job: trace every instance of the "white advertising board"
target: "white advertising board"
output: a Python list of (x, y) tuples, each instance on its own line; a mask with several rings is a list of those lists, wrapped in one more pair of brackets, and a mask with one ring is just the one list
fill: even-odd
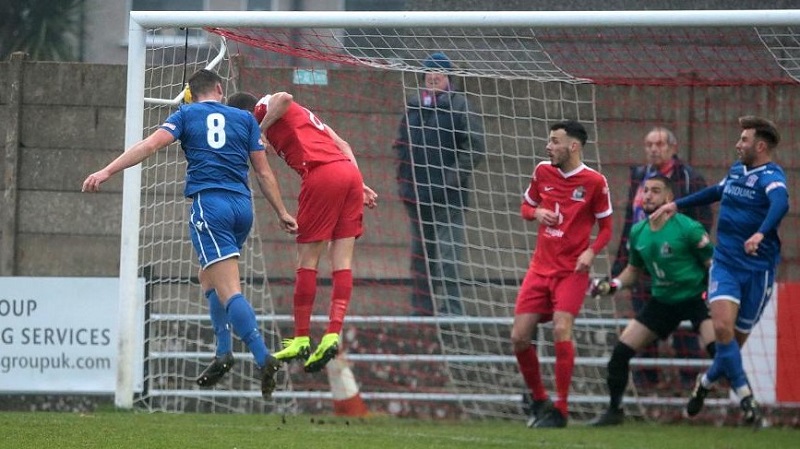
[[(119, 307), (119, 278), (108, 278), (0, 277), (0, 393), (86, 393), (97, 394), (114, 393), (116, 384)], [(141, 393), (143, 384), (143, 350), (138, 355), (134, 370), (136, 374), (134, 390)], [(136, 347), (143, 348), (143, 310), (136, 325), (138, 343)], [(145, 292), (144, 280), (140, 279), (137, 285), (138, 293), (143, 300)]]

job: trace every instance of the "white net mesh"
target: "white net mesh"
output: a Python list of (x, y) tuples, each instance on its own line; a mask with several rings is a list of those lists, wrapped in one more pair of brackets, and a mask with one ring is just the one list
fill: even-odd
[[(229, 39), (226, 59), (216, 69), (229, 80), (227, 91), (246, 90), (258, 95), (285, 89), (352, 144), (366, 181), (381, 195), (379, 210), (365, 212), (366, 234), (356, 243), (354, 296), (343, 337), (363, 395), (373, 411), (427, 417), (475, 416), (524, 418), (519, 401), (525, 389), (508, 341), (515, 298), (534, 248), (536, 227), (518, 218), (521, 197), (535, 165), (542, 160), (550, 125), (565, 118), (580, 120), (590, 133), (583, 161), (608, 174), (617, 215), (623, 215), (628, 165), (641, 163), (641, 139), (648, 126), (665, 123), (687, 128), (678, 135), (693, 142), (686, 159), (708, 172), (705, 178), (714, 183), (732, 161), (720, 155), (732, 146), (718, 138), (734, 128), (741, 98), (761, 91), (780, 96), (796, 91), (789, 75), (797, 79), (797, 38), (791, 30), (739, 29), (544, 29), (316, 29), (214, 28), (207, 31)], [(474, 169), (468, 191), (458, 294), (467, 316), (409, 317), (414, 286), (410, 273), (410, 222), (396, 189), (396, 156), (392, 148), (406, 99), (420, 91), (424, 59), (433, 51), (444, 51), (455, 66), (449, 71), (482, 126), (487, 157)], [(192, 381), (213, 352), (213, 340), (204, 300), (196, 282), (197, 268), (186, 231), (186, 202), (181, 195), (184, 166), (177, 145), (148, 162), (144, 172), (141, 265), (149, 277), (146, 405), (158, 410), (267, 410), (276, 404), (260, 402), (249, 356), (239, 347), (240, 364), (214, 391), (197, 390)], [(265, 219), (255, 226), (242, 261), (247, 296), (260, 314), (270, 348), (277, 348), (278, 334), (289, 334), (294, 263), (293, 244), (278, 233), (272, 214), (257, 203), (257, 216)], [(574, 417), (588, 417), (606, 404), (605, 366), (629, 307), (588, 297), (574, 331), (577, 356), (570, 401)], [(660, 416), (665, 407), (674, 414), (686, 394), (677, 369), (699, 369), (708, 361), (674, 353), (671, 358), (649, 361), (634, 359), (633, 366), (651, 365), (679, 385), (639, 397), (634, 383), (628, 393), (630, 415)], [(180, 93), (183, 76), (216, 57), (215, 48), (199, 47), (184, 71), (183, 45), (150, 49), (147, 97), (173, 98)], [(326, 381), (291, 368), (291, 382), (276, 395), (279, 410), (330, 410)], [(322, 263), (311, 338), (320, 335), (330, 289), (329, 267)], [(553, 346), (550, 326), (542, 327), (538, 340), (546, 388), (553, 393)], [(277, 159), (272, 160), (290, 209), (298, 192), (299, 180)], [(445, 303), (447, 278), (431, 270), (426, 288), (433, 292), (434, 310)], [(167, 105), (147, 108), (146, 124), (156, 127), (172, 109)], [(596, 274), (608, 274), (611, 262), (604, 253), (593, 264)], [(749, 86), (733, 100), (724, 95), (732, 86)], [(736, 46), (736, 57), (721, 50)]]
[[(469, 195), (473, 198), (465, 213), (465, 237), (458, 296), (469, 317), (427, 318), (404, 317), (408, 301), (397, 296), (387, 299), (404, 301), (394, 310), (379, 297), (372, 298), (371, 313), (360, 317), (365, 321), (393, 320), (395, 331), (383, 336), (395, 341), (423, 331), (437, 340), (433, 359), (410, 351), (394, 353), (387, 363), (412, 366), (407, 370), (418, 379), (408, 380), (416, 388), (381, 391), (379, 385), (364, 388), (365, 397), (400, 394), (400, 402), (387, 402), (387, 410), (405, 401), (460, 403), (462, 412), (484, 416), (520, 416), (518, 406), (523, 389), (513, 356), (509, 352), (508, 334), (516, 292), (532, 252), (535, 233), (518, 216), (518, 204), (535, 165), (541, 161), (550, 123), (569, 117), (579, 119), (591, 132), (585, 162), (600, 169), (592, 86), (565, 74), (550, 60), (531, 33), (515, 36), (491, 30), (477, 35), (456, 34), (447, 38), (445, 50), (459, 69), (452, 71), (485, 130), (486, 161), (475, 169)], [(255, 383), (252, 367), (234, 370), (232, 378), (209, 393), (195, 388), (191, 381), (214, 351), (205, 305), (196, 282), (196, 266), (186, 231), (186, 201), (180, 196), (184, 164), (177, 145), (150, 161), (144, 171), (143, 265), (150, 276), (147, 403), (155, 409), (238, 409), (246, 405), (264, 408), (252, 400)], [(302, 39), (303, 44), (335, 43), (336, 53), (322, 54), (291, 50), (311, 59), (297, 63), (324, 70), (334, 67), (324, 59), (404, 73), (390, 95), (396, 104), (420, 89), (420, 66), (434, 40), (441, 41), (446, 30), (423, 30), (410, 48), (376, 48), (371, 45), (381, 36), (361, 34), (353, 30), (326, 33), (315, 30), (314, 39)], [(579, 362), (576, 371), (576, 402), (595, 402), (604, 382), (600, 373), (604, 347), (597, 347), (591, 339), (615, 333), (611, 303), (589, 300), (577, 329)], [(289, 294), (291, 272), (284, 264), (291, 259), (276, 255), (289, 250), (289, 245), (272, 253), (266, 264), (284, 263), (265, 273), (258, 232), (254, 232), (242, 262), (247, 296), (265, 317), (267, 329), (276, 335), (275, 308), (265, 280), (273, 276)], [(152, 48), (149, 65), (147, 98), (174, 98), (184, 76), (215, 57), (213, 46), (189, 58), (190, 64), (184, 69), (181, 45), (171, 48)], [(369, 266), (355, 274), (371, 292), (393, 283), (408, 291), (406, 268), (395, 274), (397, 248), (380, 248), (397, 244), (373, 237), (378, 251), (370, 255)], [(386, 203), (394, 201), (390, 184), (395, 166), (375, 162), (392, 157), (390, 144), (362, 157), (366, 178), (381, 185), (379, 190)], [(396, 216), (397, 208), (389, 205), (375, 214), (375, 227), (395, 241), (409, 241), (407, 218)], [(262, 63), (252, 56), (264, 54), (251, 47), (238, 47), (228, 52), (240, 55), (240, 83), (261, 83), (247, 78)], [(455, 281), (432, 271), (428, 280), (435, 308), (443, 305), (444, 292), (438, 287)], [(383, 363), (374, 358), (384, 349), (370, 346), (362, 336), (355, 360), (368, 366)], [(156, 127), (172, 109), (169, 105), (148, 107), (147, 123)], [(552, 344), (540, 344), (546, 375), (552, 378)], [(355, 318), (349, 321), (364, 336), (376, 331)], [(232, 70), (227, 59), (216, 68), (230, 79)], [(286, 196), (291, 196), (295, 178), (283, 181)], [(392, 53), (392, 59), (366, 56), (378, 50)], [(602, 273), (609, 269), (605, 256), (600, 256), (597, 265)], [(345, 47), (342, 37), (348, 42), (367, 42), (368, 47)], [(269, 49), (280, 44), (264, 39), (258, 46)], [(291, 313), (285, 300), (277, 313)], [(340, 131), (346, 139), (353, 139), (352, 130)], [(320, 388), (312, 382), (304, 390)], [(316, 112), (320, 106), (304, 103)], [(266, 93), (264, 85), (252, 90)]]
[(796, 81), (800, 82), (800, 39), (796, 27), (765, 27), (756, 29), (759, 37), (776, 61), (786, 72), (790, 76)]
[[(234, 343), (234, 352), (237, 357), (236, 367), (212, 390), (200, 391), (193, 381), (214, 355), (214, 336), (211, 328), (207, 304), (197, 278), (199, 266), (188, 233), (188, 209), (191, 203), (182, 195), (186, 165), (180, 146), (176, 143), (148, 159), (142, 166), (142, 190), (140, 267), (147, 284), (146, 306), (145, 391), (140, 399), (144, 405), (152, 410), (177, 411), (245, 411), (293, 408), (293, 399), (278, 399), (273, 403), (266, 403), (260, 398), (259, 379), (249, 352), (238, 341)], [(196, 70), (207, 67), (219, 73), (226, 81), (226, 91), (234, 91), (230, 61), (222, 40), (215, 36), (195, 33), (192, 45), (187, 45), (180, 30), (158, 30), (150, 32), (146, 74), (145, 111), (145, 136), (155, 130), (180, 104), (186, 79)], [(262, 325), (268, 344), (272, 347), (281, 340), (275, 322), (262, 317), (274, 315), (260, 237), (255, 232), (247, 242), (240, 258), (240, 273), (243, 278), (243, 293), (262, 320)]]

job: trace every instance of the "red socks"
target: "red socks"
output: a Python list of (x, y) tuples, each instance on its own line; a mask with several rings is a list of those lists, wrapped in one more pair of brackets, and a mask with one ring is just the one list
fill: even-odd
[[(555, 353), (556, 357), (555, 368), (555, 383), (557, 400), (554, 405), (564, 416), (568, 416), (568, 398), (574, 366), (575, 351), (572, 341), (555, 342)], [(534, 344), (524, 351), (515, 353), (520, 371), (526, 384), (530, 390), (534, 400), (539, 401), (546, 399), (547, 395), (542, 383), (538, 358)]]
[[(304, 268), (299, 268), (296, 272), (296, 277), (294, 295), (294, 320), (296, 337), (310, 335), (310, 321), (317, 287), (317, 270)], [(333, 285), (328, 327), (325, 333), (340, 333), (343, 326), (344, 318), (352, 295), (353, 285), (352, 271), (348, 269), (335, 271), (332, 273)]]
[(565, 417), (568, 416), (568, 397), (573, 373), (575, 354), (573, 343), (571, 340), (555, 342), (555, 354), (556, 358), (555, 367), (555, 382), (557, 399), (554, 405)]
[(294, 314), (295, 336), (310, 336), (310, 320), (312, 312), (314, 300), (316, 295), (317, 277), (317, 270), (304, 268), (299, 268), (296, 272), (296, 277), (293, 302), (294, 306)]
[(519, 368), (524, 380), (530, 390), (534, 400), (539, 401), (547, 399), (547, 394), (543, 386), (540, 371), (540, 367), (535, 345), (530, 345), (525, 351), (515, 353)]
[(353, 282), (352, 271), (348, 269), (334, 271), (332, 274), (333, 287), (332, 292), (329, 316), (329, 322), (326, 333), (340, 333), (342, 329), (345, 316), (351, 298), (353, 287)]

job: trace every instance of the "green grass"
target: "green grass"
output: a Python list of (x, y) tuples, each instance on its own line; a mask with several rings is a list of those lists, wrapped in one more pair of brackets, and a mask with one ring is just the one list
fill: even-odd
[(280, 415), (150, 414), (106, 411), (89, 414), (36, 412), (0, 413), (0, 447), (20, 449), (61, 448), (145, 449), (206, 448), (248, 449), (252, 448), (311, 449), (341, 448), (345, 449), (436, 448), (472, 449), (485, 448), (568, 448), (727, 449), (763, 448), (770, 449), (797, 447), (800, 430), (769, 428), (757, 432), (744, 428), (629, 423), (618, 428), (594, 429), (574, 423), (566, 429), (527, 429), (523, 423), (507, 421), (475, 421), (455, 422), (425, 421), (387, 417), (360, 419), (310, 415), (288, 416), (284, 422)]

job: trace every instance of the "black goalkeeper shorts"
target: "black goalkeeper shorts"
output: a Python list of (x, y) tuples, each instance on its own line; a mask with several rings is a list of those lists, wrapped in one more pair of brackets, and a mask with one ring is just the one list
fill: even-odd
[(697, 334), (700, 325), (703, 321), (710, 318), (710, 316), (707, 304), (699, 295), (698, 297), (689, 299), (676, 303), (664, 303), (655, 298), (648, 301), (634, 319), (639, 322), (655, 333), (659, 338), (664, 339), (668, 337), (678, 327), (682, 321), (687, 320), (691, 321), (693, 329)]

